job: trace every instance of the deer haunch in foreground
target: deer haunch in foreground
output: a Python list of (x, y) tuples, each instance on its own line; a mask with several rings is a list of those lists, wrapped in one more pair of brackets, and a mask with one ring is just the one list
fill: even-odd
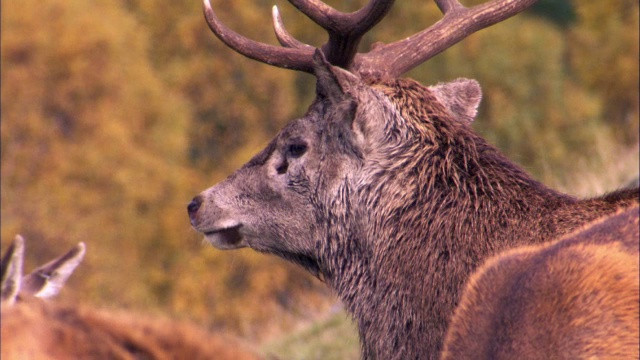
[(541, 243), (564, 235), (592, 220), (638, 202), (638, 189), (621, 191), (591, 200), (579, 200), (541, 185), (472, 131), (471, 126), (482, 93), (474, 80), (460, 80), (431, 87), (397, 77), (471, 32), (514, 14), (534, 1), (494, 1), (468, 9), (453, 1), (436, 1), (445, 14), (444, 19), (429, 29), (397, 43), (378, 46), (367, 54), (354, 54), (359, 38), (385, 14), (393, 1), (371, 1), (361, 11), (344, 15), (318, 2), (289, 1), (329, 31), (329, 42), (316, 51), (292, 38), (284, 29), (279, 14), (274, 10), (274, 23), (282, 48), (251, 42), (222, 25), (205, 0), (205, 14), (210, 27), (219, 38), (240, 53), (274, 65), (313, 73), (317, 79), (317, 96), (304, 116), (289, 123), (264, 150), (226, 180), (195, 197), (188, 207), (191, 224), (219, 249), (248, 247), (296, 262), (323, 279), (334, 290), (358, 324), (363, 358), (380, 359), (437, 358), (448, 322), (467, 277), (488, 255), (520, 245)]
[(580, 231), (553, 243), (511, 250), (490, 260), (471, 277), (449, 326), (444, 347), (443, 358), (454, 360), (479, 359), (638, 359), (640, 350), (639, 241), (639, 208), (635, 207), (617, 215), (597, 221)]
[(118, 313), (97, 310), (84, 306), (47, 302), (35, 298), (49, 299), (57, 295), (71, 274), (84, 258), (85, 246), (81, 243), (67, 253), (26, 275), (22, 275), (24, 251), (24, 240), (18, 235), (2, 260), (2, 274), (1, 342), (0, 357), (4, 360), (77, 359), (90, 360), (115, 359), (126, 360), (145, 359), (149, 360), (192, 359), (259, 359), (257, 355), (242, 349), (236, 341), (222, 336), (215, 336), (204, 330), (187, 323), (148, 318), (123, 312)]

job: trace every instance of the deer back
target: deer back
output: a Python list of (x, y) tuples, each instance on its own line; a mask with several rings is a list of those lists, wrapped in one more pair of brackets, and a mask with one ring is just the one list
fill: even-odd
[(118, 359), (126, 360), (218, 359), (256, 360), (262, 358), (251, 350), (251, 346), (232, 337), (207, 331), (199, 326), (187, 322), (141, 315), (130, 311), (102, 310), (78, 304), (44, 302), (32, 299), (22, 301), (7, 309), (2, 308), (2, 323), (1, 332), (2, 346), (0, 353), (3, 359), (37, 360), (44, 359)]
[(23, 276), (22, 271), (25, 245), (22, 237), (18, 235), (2, 259), (2, 300), (0, 338), (2, 342), (0, 354), (3, 359), (37, 360), (43, 359), (120, 359), (124, 360), (147, 359), (151, 360), (178, 359), (260, 359), (256, 354), (246, 349), (247, 345), (224, 335), (211, 333), (190, 323), (151, 317), (129, 312), (100, 310), (79, 304), (53, 302), (49, 300), (59, 293), (68, 278), (84, 257), (86, 247), (81, 243), (63, 255)]

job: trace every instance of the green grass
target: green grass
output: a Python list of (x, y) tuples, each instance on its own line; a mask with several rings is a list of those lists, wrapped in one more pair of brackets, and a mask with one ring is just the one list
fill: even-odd
[(261, 346), (260, 352), (268, 358), (283, 360), (340, 360), (359, 359), (359, 341), (356, 327), (347, 314), (342, 310), (330, 315), (326, 318), (318, 321), (299, 331), (295, 331), (280, 338), (267, 342)]

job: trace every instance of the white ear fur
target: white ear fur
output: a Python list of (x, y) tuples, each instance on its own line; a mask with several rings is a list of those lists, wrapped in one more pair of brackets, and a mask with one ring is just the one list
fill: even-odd
[(434, 94), (440, 103), (457, 119), (469, 122), (472, 122), (477, 114), (477, 110), (482, 97), (482, 92), (479, 83), (475, 80), (460, 78), (448, 83), (442, 83), (429, 88)]
[(86, 247), (84, 243), (80, 243), (75, 247), (63, 255), (36, 269), (28, 275), (23, 275), (24, 241), (21, 235), (17, 235), (14, 241), (2, 259), (2, 291), (1, 296), (3, 305), (12, 305), (20, 295), (40, 297), (41, 298), (50, 298), (56, 296), (60, 291), (70, 276), (83, 259), (86, 251)]
[(29, 274), (24, 276), (22, 280), (22, 284), (21, 293), (47, 299), (57, 296), (70, 276), (82, 261), (86, 252), (86, 248), (85, 244), (81, 242), (77, 246), (70, 250), (65, 254), (38, 268)]

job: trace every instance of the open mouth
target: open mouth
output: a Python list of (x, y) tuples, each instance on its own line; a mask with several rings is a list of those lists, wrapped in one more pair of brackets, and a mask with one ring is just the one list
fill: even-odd
[(205, 232), (205, 238), (215, 247), (222, 250), (242, 248), (247, 246), (244, 242), (239, 230), (242, 225), (240, 224), (231, 227)]

